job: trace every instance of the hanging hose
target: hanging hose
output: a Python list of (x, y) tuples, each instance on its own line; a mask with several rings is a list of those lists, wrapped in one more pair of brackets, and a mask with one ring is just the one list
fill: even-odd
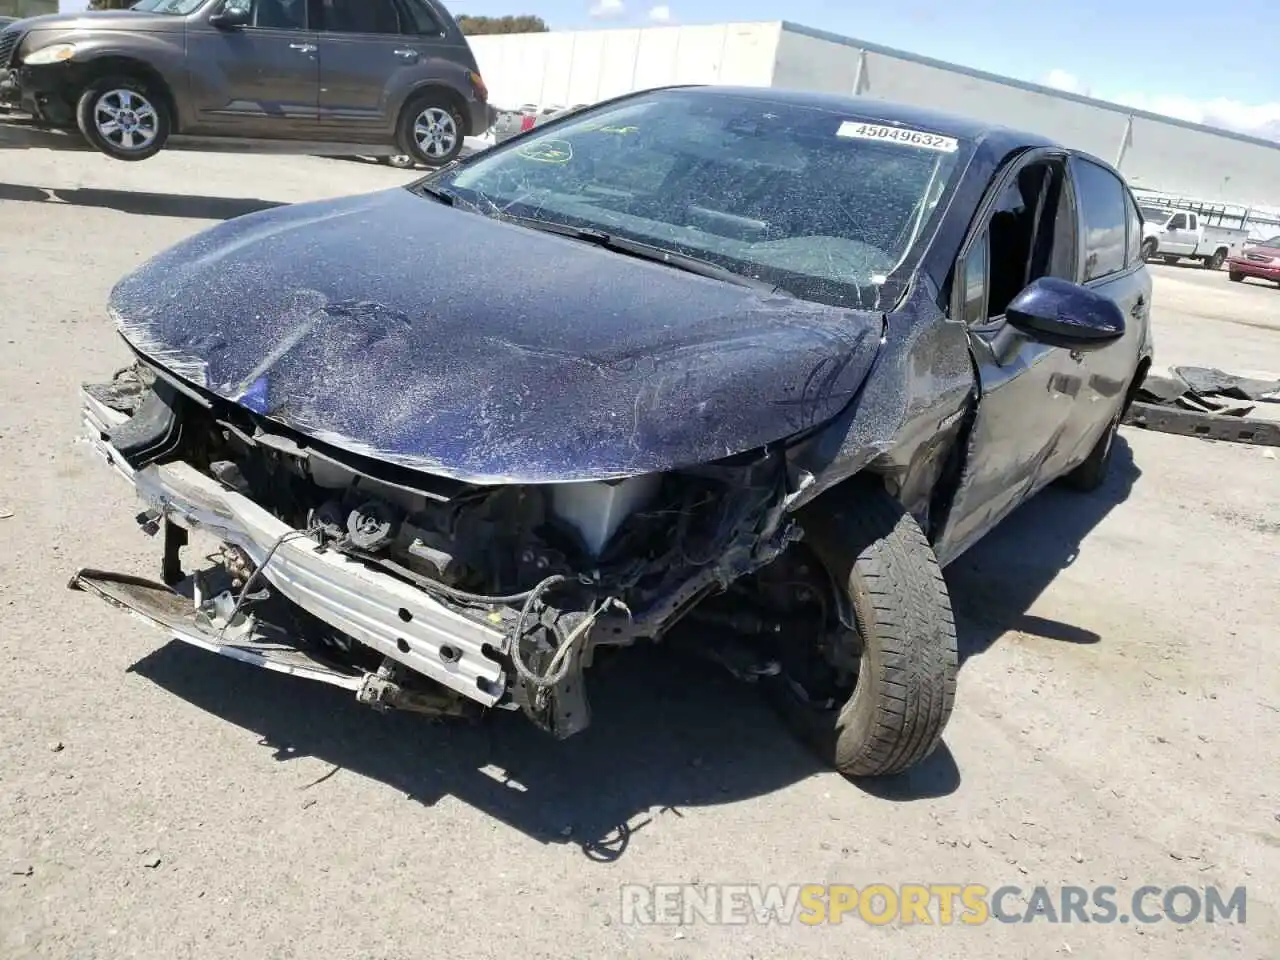
[(215, 640), (220, 644), (224, 642), (224, 633), (242, 609), (254, 584), (265, 569), (267, 565), (279, 548), (286, 542), (293, 539), (313, 537), (316, 532), (317, 528), (310, 528), (306, 530), (289, 530), (277, 537), (267, 552), (262, 561), (246, 579), (240, 591), (233, 609), (219, 629)]
[(543, 674), (537, 673), (524, 662), (520, 647), (525, 627), (535, 604), (547, 590), (564, 582), (569, 582), (569, 577), (554, 575), (540, 582), (531, 590), (520, 611), (512, 635), (511, 658), (517, 672), (525, 682), (541, 690), (556, 685), (567, 676), (571, 664), (570, 655), (586, 636), (599, 617), (612, 608), (622, 609), (629, 617), (632, 613), (623, 602), (613, 597), (609, 597), (599, 604), (593, 604), (583, 621), (576, 626), (556, 649)]

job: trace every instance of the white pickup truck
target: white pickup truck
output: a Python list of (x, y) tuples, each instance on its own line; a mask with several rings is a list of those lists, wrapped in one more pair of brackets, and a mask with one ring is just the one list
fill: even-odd
[(1145, 259), (1160, 257), (1167, 263), (1173, 264), (1183, 257), (1200, 260), (1207, 269), (1219, 270), (1228, 258), (1239, 253), (1250, 234), (1247, 229), (1210, 225), (1202, 214), (1174, 208), (1144, 205), (1140, 208), (1144, 221), (1142, 252)]

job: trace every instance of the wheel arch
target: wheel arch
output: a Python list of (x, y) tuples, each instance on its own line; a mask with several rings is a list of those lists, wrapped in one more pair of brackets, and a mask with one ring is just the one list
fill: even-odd
[(459, 119), (460, 132), (465, 137), (473, 134), (466, 100), (456, 89), (449, 85), (432, 80), (423, 82), (409, 91), (403, 102), (397, 122), (397, 130), (403, 122), (405, 113), (413, 107), (415, 103), (429, 95), (439, 96), (446, 100)]
[(143, 81), (161, 100), (168, 113), (171, 130), (176, 133), (180, 130), (180, 120), (176, 98), (170, 85), (161, 72), (147, 62), (127, 55), (117, 54), (103, 54), (85, 62), (83, 78), (85, 86), (105, 76), (125, 76)]
[(1143, 356), (1135, 369), (1135, 373), (1127, 390), (1121, 413), (1122, 422), (1142, 385), (1152, 365), (1152, 358), (1149, 354)]

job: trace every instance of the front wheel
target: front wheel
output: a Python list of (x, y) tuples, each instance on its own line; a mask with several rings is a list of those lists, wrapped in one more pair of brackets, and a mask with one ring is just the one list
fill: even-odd
[(91, 145), (112, 158), (127, 161), (140, 161), (152, 157), (164, 147), (171, 131), (171, 121), (165, 100), (146, 81), (126, 76), (106, 76), (92, 82), (82, 93), (78, 101), (76, 115), (79, 129)]
[(464, 147), (463, 120), (456, 108), (441, 94), (428, 92), (410, 102), (402, 113), (397, 134), (397, 143), (413, 160), (430, 167), (444, 166), (458, 157)]
[(1230, 282), (1242, 282), (1245, 276), (1241, 273), (1236, 271), (1229, 271), (1228, 275)]
[(848, 777), (884, 776), (902, 772), (927, 758), (938, 745), (953, 708), (958, 668), (956, 631), (947, 589), (931, 546), (913, 517), (877, 483), (860, 483), (833, 508), (815, 504), (803, 520), (807, 544), (826, 569), (833, 589), (845, 594), (840, 598), (852, 611), (857, 631), (840, 630), (833, 639), (821, 638), (826, 658), (853, 674), (851, 690), (848, 682), (804, 682), (786, 674), (776, 677), (776, 699), (792, 726), (826, 762)]

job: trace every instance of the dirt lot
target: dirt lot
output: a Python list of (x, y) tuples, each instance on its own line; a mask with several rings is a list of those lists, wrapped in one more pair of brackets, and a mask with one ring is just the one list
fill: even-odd
[[(157, 574), (160, 546), (137, 532), (130, 494), (76, 444), (78, 383), (109, 374), (125, 357), (102, 311), (111, 283), (152, 253), (215, 220), (272, 204), (393, 185), (408, 175), (381, 167), (326, 160), (168, 154), (139, 165), (34, 151), (0, 153), (0, 279), (0, 650), (9, 681), (0, 716), (0, 957), (25, 957), (719, 957), (1274, 957), (1280, 937), (1280, 666), (1277, 655), (1280, 462), (1264, 450), (1125, 430), (1110, 483), (1094, 497), (1049, 490), (947, 572), (960, 616), (963, 663), (957, 711), (942, 749), (921, 769), (892, 783), (859, 787), (817, 767), (748, 691), (723, 678), (638, 653), (594, 680), (595, 726), (579, 739), (557, 745), (511, 715), (474, 729), (369, 713), (342, 694), (183, 648), (64, 585), (81, 564)], [(1140, 885), (1247, 888), (1247, 923), (891, 925), (633, 927), (621, 923), (621, 884), (692, 883), (938, 883), (1115, 885), (1122, 907)], [(1157, 362), (1280, 371), (1280, 289), (1228, 284), (1225, 274), (1155, 266)]]

